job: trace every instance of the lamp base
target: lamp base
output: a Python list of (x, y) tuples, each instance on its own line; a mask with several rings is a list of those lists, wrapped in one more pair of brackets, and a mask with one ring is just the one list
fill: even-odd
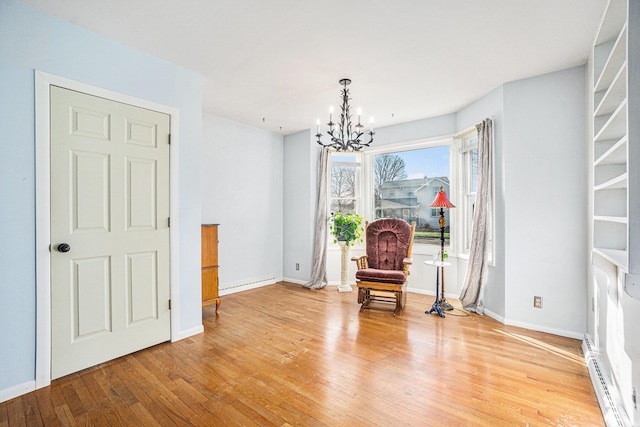
[(350, 284), (342, 284), (337, 286), (338, 292), (352, 292), (353, 290)]
[(425, 314), (430, 314), (434, 313), (438, 314), (441, 318), (445, 317), (443, 308), (441, 306), (440, 302), (437, 298), (436, 300), (433, 304), (430, 310), (425, 311)]
[(447, 298), (442, 297), (439, 303), (440, 307), (445, 311), (450, 311), (454, 309), (452, 305), (445, 299)]

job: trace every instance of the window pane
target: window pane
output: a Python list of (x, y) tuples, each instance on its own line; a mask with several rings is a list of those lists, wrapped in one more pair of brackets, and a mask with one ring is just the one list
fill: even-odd
[[(416, 221), (415, 243), (440, 245), (439, 209), (433, 209), (429, 208), (442, 185), (448, 196), (450, 187), (449, 154), (449, 145), (430, 148), (382, 154), (374, 156), (374, 187), (375, 207), (374, 218), (401, 218), (409, 222)], [(447, 223), (445, 230), (445, 245), (449, 242), (449, 210), (445, 208), (444, 213)]]
[(333, 153), (331, 160), (332, 164), (331, 169), (330, 204), (330, 213), (336, 213), (340, 211), (347, 213), (356, 211), (357, 207), (358, 188), (360, 168), (360, 159), (358, 156)]
[(471, 159), (471, 187), (470, 192), (476, 193), (477, 189), (478, 164), (478, 150), (479, 149), (475, 148), (470, 151)]
[(464, 234), (464, 248), (468, 251), (470, 247), (471, 234), (472, 230), (473, 217), (475, 209), (476, 193), (471, 193), (466, 196), (466, 205), (465, 209), (467, 218), (465, 220), (467, 226)]
[(463, 168), (461, 172), (463, 179), (464, 186), (463, 190), (465, 195), (464, 202), (459, 205), (459, 209), (462, 214), (460, 218), (464, 220), (463, 230), (463, 249), (468, 252), (470, 248), (472, 227), (477, 188), (478, 176), (478, 141), (477, 134), (474, 133), (463, 138)]
[(348, 213), (353, 213), (355, 210), (355, 199), (332, 199), (330, 209), (330, 213), (335, 213), (339, 212)]

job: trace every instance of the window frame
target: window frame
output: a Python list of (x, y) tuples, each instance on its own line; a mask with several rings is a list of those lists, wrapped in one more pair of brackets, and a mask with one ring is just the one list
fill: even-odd
[[(355, 163), (355, 186), (353, 199), (355, 212), (362, 216), (367, 217), (363, 214), (362, 203), (362, 197), (365, 178), (364, 167), (364, 152), (339, 152), (334, 150), (330, 150), (328, 162), (327, 176), (325, 178), (327, 181), (327, 219), (331, 218), (332, 208), (332, 203), (334, 199), (332, 196), (332, 176), (333, 166), (345, 166), (352, 167)], [(336, 162), (333, 157), (356, 157), (356, 162)], [(333, 238), (330, 233), (327, 233), (329, 248), (337, 248), (339, 245), (335, 243)], [(362, 246), (362, 243), (356, 241), (355, 247)]]
[[(457, 147), (459, 171), (458, 176), (459, 180), (460, 208), (460, 223), (465, 225), (460, 229), (459, 242), (459, 251), (458, 256), (463, 259), (469, 260), (470, 242), (473, 218), (472, 214), (472, 209), (469, 196), (472, 194), (477, 194), (477, 186), (475, 192), (468, 191), (471, 183), (471, 171), (472, 163), (466, 161), (466, 154), (478, 148), (478, 135), (476, 127), (472, 126), (456, 134), (455, 137)], [(488, 229), (487, 261), (489, 265), (495, 266), (495, 230), (494, 226), (495, 210), (495, 184), (492, 189), (492, 204), (490, 208)], [(495, 162), (492, 161), (492, 182), (495, 182)], [(476, 143), (466, 143), (476, 137)]]
[[(374, 182), (375, 178), (375, 170), (374, 159), (376, 155), (432, 148), (445, 146), (449, 146), (449, 175), (450, 187), (448, 196), (452, 201), (455, 200), (457, 184), (455, 182), (456, 172), (455, 161), (455, 139), (453, 134), (436, 137), (380, 146), (375, 148), (370, 148), (363, 152), (362, 207), (362, 211), (366, 221), (372, 221), (374, 217), (375, 201), (375, 186)], [(420, 255), (433, 255), (439, 252), (441, 245), (419, 243), (414, 240), (413, 249), (413, 253)], [(449, 231), (450, 235), (448, 245), (445, 245), (445, 250), (451, 255), (456, 253), (457, 242), (456, 238), (457, 232), (457, 227), (450, 227)], [(455, 209), (451, 209), (449, 213), (450, 223), (457, 221), (456, 216)]]
[[(470, 154), (474, 150), (478, 149), (477, 131), (474, 129), (461, 136), (460, 151), (461, 156), (460, 181), (461, 189), (460, 193), (463, 197), (461, 205), (462, 211), (462, 217), (464, 226), (461, 231), (461, 252), (468, 255), (470, 248), (471, 232), (473, 220), (473, 207), (471, 201), (476, 199), (477, 195), (477, 187), (474, 192), (472, 187), (473, 177), (473, 166)], [(476, 186), (477, 184), (477, 172), (476, 174)], [(475, 142), (469, 142), (475, 140)]]

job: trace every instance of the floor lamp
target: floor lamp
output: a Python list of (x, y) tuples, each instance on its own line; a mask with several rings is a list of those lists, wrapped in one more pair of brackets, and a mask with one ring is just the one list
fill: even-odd
[[(445, 240), (444, 236), (444, 232), (446, 225), (446, 219), (444, 215), (444, 208), (456, 208), (448, 199), (443, 187), (441, 185), (440, 189), (431, 205), (428, 207), (433, 208), (440, 208), (440, 213), (439, 220), (441, 247), (439, 260), (440, 262), (440, 266), (436, 266), (437, 272), (436, 295), (436, 300), (431, 309), (426, 312), (429, 314), (436, 312), (442, 317), (443, 317), (442, 311), (452, 310), (453, 306), (446, 301), (444, 286), (444, 244)], [(440, 278), (442, 283), (441, 294), (438, 296), (438, 290)]]

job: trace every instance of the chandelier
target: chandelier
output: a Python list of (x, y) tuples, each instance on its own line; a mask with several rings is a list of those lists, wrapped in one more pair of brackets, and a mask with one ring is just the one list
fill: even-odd
[[(317, 142), (322, 146), (335, 149), (337, 151), (358, 151), (364, 147), (368, 147), (373, 141), (373, 137), (375, 133), (373, 130), (373, 118), (370, 119), (370, 130), (365, 132), (360, 120), (361, 114), (361, 109), (357, 110), (358, 120), (357, 125), (352, 126), (349, 102), (349, 91), (346, 87), (351, 83), (351, 79), (340, 79), (339, 83), (344, 86), (342, 90), (342, 101), (340, 119), (337, 129), (335, 126), (337, 124), (332, 122), (333, 107), (330, 107), (329, 128), (327, 132), (331, 139), (331, 143), (325, 144), (321, 141), (320, 119), (316, 121), (317, 129)], [(361, 142), (361, 137), (366, 133), (369, 135), (369, 141), (365, 143)]]

